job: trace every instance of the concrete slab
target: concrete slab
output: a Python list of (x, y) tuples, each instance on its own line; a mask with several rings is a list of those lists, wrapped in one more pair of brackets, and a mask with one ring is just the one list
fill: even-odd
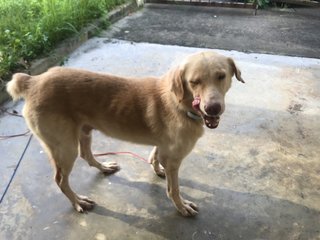
[[(22, 136), (22, 137), (6, 139), (7, 140), (0, 140), (0, 153), (1, 158), (0, 163), (0, 200), (3, 195), (7, 187), (21, 157), (27, 145), (30, 136)], [(5, 136), (19, 134), (27, 132), (28, 129), (24, 123), (24, 119), (20, 117), (13, 117), (3, 112), (0, 116), (0, 137)], [(21, 114), (21, 110), (23, 105), (22, 103), (18, 103), (14, 104), (12, 102), (3, 105), (2, 108), (3, 110), (8, 109), (14, 110)]]
[(318, 8), (297, 8), (290, 12), (276, 11), (272, 9), (263, 10), (259, 10), (257, 16), (253, 16), (253, 9), (240, 9), (191, 6), (184, 6), (160, 4), (146, 4), (142, 10), (122, 19), (111, 27), (112, 31), (101, 32), (101, 36), (137, 42), (145, 42), (172, 45), (241, 51), (255, 53), (267, 53), (279, 55), (284, 55), (317, 58), (320, 56), (320, 28), (320, 12)]
[[(87, 214), (77, 214), (52, 180), (52, 171), (46, 157), (37, 141), (33, 139), (25, 155), (11, 187), (0, 207), (0, 239), (320, 239), (320, 165), (319, 161), (320, 149), (320, 98), (320, 60), (255, 54), (248, 54), (232, 51), (219, 51), (234, 58), (242, 71), (246, 84), (241, 84), (235, 81), (226, 99), (227, 107), (218, 130), (207, 130), (203, 138), (199, 141), (194, 150), (185, 160), (180, 172), (182, 195), (197, 203), (201, 210), (196, 218), (184, 218), (179, 215), (165, 195), (165, 181), (154, 175), (147, 163), (128, 156), (114, 156), (101, 159), (117, 161), (122, 167), (121, 171), (111, 176), (105, 177), (94, 169), (90, 169), (83, 160), (77, 161), (71, 176), (71, 184), (77, 192), (88, 195), (97, 202), (97, 206)], [(96, 38), (89, 41), (71, 55), (66, 65), (98, 71), (105, 71), (120, 75), (130, 76), (161, 75), (172, 65), (183, 57), (201, 49), (126, 42), (101, 38)], [(93, 146), (94, 152), (119, 151), (132, 151), (146, 158), (152, 147), (130, 144), (105, 137), (96, 131)]]

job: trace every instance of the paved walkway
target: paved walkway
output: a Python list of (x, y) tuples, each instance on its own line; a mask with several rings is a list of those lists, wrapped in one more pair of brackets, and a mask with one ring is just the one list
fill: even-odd
[(136, 42), (145, 42), (194, 47), (243, 51), (241, 52), (268, 53), (273, 54), (316, 58), (320, 58), (320, 13), (319, 9), (306, 8), (300, 8), (292, 9), (288, 12), (276, 10), (259, 10), (257, 16), (254, 16), (252, 10), (244, 9), (220, 8), (185, 6), (148, 4), (141, 11), (137, 12), (113, 25), (113, 32), (102, 33), (102, 36), (106, 36)]

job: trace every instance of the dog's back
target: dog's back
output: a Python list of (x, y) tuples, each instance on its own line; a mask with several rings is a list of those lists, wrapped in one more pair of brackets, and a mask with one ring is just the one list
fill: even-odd
[(32, 120), (46, 119), (47, 120), (59, 118), (69, 119), (79, 126), (86, 124), (105, 133), (106, 135), (128, 141), (146, 144), (154, 144), (159, 135), (165, 132), (164, 130), (170, 122), (170, 117), (174, 114), (167, 111), (172, 108), (163, 105), (167, 104), (163, 99), (163, 91), (169, 92), (170, 88), (162, 81), (154, 78), (136, 79), (124, 78), (106, 74), (96, 73), (78, 69), (59, 67), (55, 67), (40, 75), (32, 76), (21, 73), (15, 74), (12, 79), (7, 85), (7, 90), (14, 100), (21, 98), (25, 98), (25, 105), (23, 114), (27, 121), (32, 117), (37, 116), (37, 118)]

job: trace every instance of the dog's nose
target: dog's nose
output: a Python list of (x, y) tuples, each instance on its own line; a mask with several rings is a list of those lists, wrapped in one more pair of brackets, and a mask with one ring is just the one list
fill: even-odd
[(205, 105), (204, 109), (208, 115), (213, 115), (211, 116), (219, 115), (219, 112), (220, 114), (222, 107), (221, 109), (221, 104), (219, 103), (212, 103), (214, 104)]

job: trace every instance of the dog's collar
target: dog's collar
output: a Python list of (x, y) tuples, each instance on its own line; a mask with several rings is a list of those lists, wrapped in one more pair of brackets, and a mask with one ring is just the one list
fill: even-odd
[(188, 117), (194, 120), (202, 120), (202, 117), (201, 116), (194, 113), (190, 111), (188, 111), (187, 114)]

